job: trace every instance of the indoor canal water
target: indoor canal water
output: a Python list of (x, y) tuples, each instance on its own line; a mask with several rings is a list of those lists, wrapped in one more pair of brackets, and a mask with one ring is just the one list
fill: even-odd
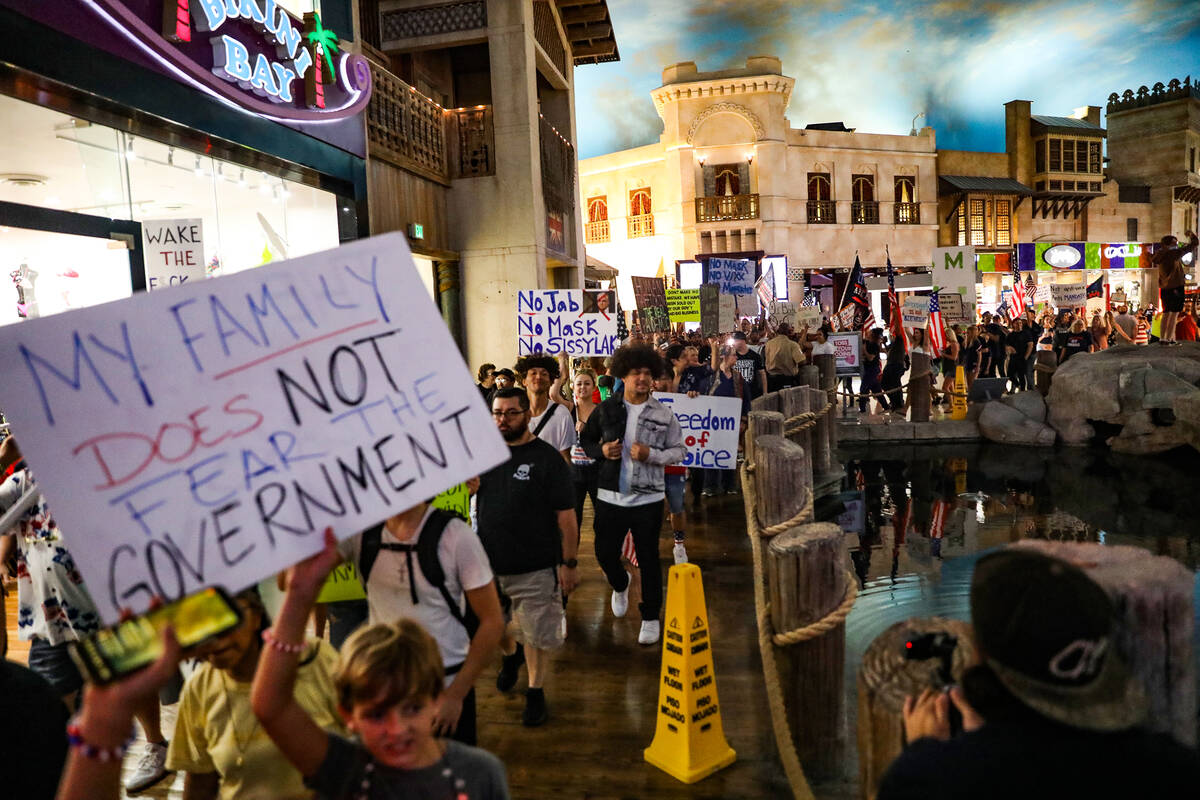
[[(1200, 454), (1186, 449), (1155, 457), (1124, 456), (1099, 447), (1043, 449), (989, 444), (839, 447), (846, 473), (839, 490), (817, 499), (817, 519), (837, 522), (846, 532), (851, 564), (861, 591), (846, 624), (846, 639), (847, 783), (857, 784), (857, 761), (854, 744), (857, 705), (856, 676), (865, 649), (886, 628), (907, 618), (937, 616), (969, 620), (969, 588), (974, 565), (983, 554), (1012, 542), (1030, 538), (1137, 546), (1177, 560), (1194, 573), (1200, 566)], [(1200, 617), (1200, 580), (1196, 581), (1195, 603)], [(1196, 652), (1200, 658), (1200, 626), (1196, 632)]]

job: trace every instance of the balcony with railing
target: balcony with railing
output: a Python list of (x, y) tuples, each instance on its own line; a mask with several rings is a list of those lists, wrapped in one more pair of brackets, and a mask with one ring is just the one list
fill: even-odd
[(737, 220), (759, 219), (759, 194), (742, 194), (721, 196), (699, 197), (695, 198), (696, 219), (698, 223)]
[(651, 214), (631, 215), (627, 217), (627, 235), (629, 239), (649, 237), (654, 235), (654, 220), (652, 212)]
[(836, 223), (836, 202), (828, 200), (809, 200), (807, 203), (807, 220), (809, 224), (832, 224)]
[(879, 205), (877, 201), (856, 201), (851, 203), (851, 214), (852, 224), (860, 225), (869, 224), (879, 224)]
[(608, 220), (598, 220), (585, 223), (585, 242), (590, 244), (605, 243), (610, 242), (610, 226)]
[(920, 224), (920, 204), (915, 202), (895, 202), (893, 207), (894, 211), (894, 224), (910, 224), (915, 225)]
[(366, 114), (370, 155), (442, 180), (447, 180), (449, 163), (446, 150), (446, 122), (444, 109), (383, 68), (371, 62), (373, 92)]

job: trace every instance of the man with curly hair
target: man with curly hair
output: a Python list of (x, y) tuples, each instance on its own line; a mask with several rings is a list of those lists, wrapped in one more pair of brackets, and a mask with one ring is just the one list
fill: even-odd
[(661, 635), (660, 614), (663, 594), (658, 539), (662, 523), (662, 507), (665, 496), (664, 466), (681, 462), (687, 453), (675, 414), (651, 396), (655, 379), (665, 373), (667, 367), (655, 349), (648, 345), (625, 345), (612, 356), (611, 374), (624, 381), (624, 395), (607, 398), (591, 413), (579, 438), (587, 455), (600, 463), (595, 517), (595, 555), (612, 588), (611, 607), (616, 617), (623, 617), (627, 611), (630, 576), (621, 565), (621, 546), (627, 531), (631, 530), (641, 575), (642, 601), (639, 608), (643, 620), (637, 641), (647, 646), (657, 643)]
[(555, 358), (541, 353), (520, 357), (515, 366), (515, 370), (528, 395), (531, 418), (528, 424), (534, 436), (552, 445), (570, 464), (570, 450), (576, 439), (574, 423), (570, 409), (561, 406), (551, 396), (551, 389), (560, 376), (560, 366)]

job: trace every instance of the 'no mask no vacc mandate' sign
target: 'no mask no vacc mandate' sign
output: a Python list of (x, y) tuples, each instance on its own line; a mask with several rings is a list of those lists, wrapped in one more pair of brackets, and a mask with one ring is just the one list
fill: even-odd
[(502, 462), (509, 455), (444, 324), (419, 281), (404, 236), (396, 233), (240, 273), (0, 328), (0, 362), (6, 366), (0, 402), (105, 621), (115, 623), (120, 606), (142, 611), (155, 593), (171, 599), (214, 583), (237, 591), (318, 550), (327, 525), (341, 539)]

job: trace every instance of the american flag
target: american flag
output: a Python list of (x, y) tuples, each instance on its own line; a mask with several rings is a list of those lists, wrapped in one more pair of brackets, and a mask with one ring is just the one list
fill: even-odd
[(634, 567), (638, 567), (638, 563), (635, 545), (633, 540), (631, 531), (628, 531), (622, 545), (621, 557), (626, 560)]
[(820, 302), (819, 297), (815, 291), (806, 289), (804, 295), (801, 305), (804, 307), (820, 307)]
[(935, 357), (942, 352), (946, 345), (946, 336), (938, 299), (938, 291), (934, 290), (930, 296), (928, 327), (928, 336), (930, 348), (930, 357)]
[(1032, 272), (1028, 272), (1025, 282), (1025, 286), (1027, 301), (1031, 307), (1033, 304), (1037, 289), (1037, 285)]
[(909, 346), (904, 328), (900, 305), (895, 287), (895, 273), (889, 254), (887, 258), (887, 270), (890, 326), (893, 337), (903, 343), (904, 350), (907, 352)]
[(1016, 318), (1024, 313), (1026, 306), (1026, 292), (1020, 276), (1015, 259), (1012, 264), (1012, 274), (1013, 282), (1012, 301), (1010, 309), (1011, 318)]

